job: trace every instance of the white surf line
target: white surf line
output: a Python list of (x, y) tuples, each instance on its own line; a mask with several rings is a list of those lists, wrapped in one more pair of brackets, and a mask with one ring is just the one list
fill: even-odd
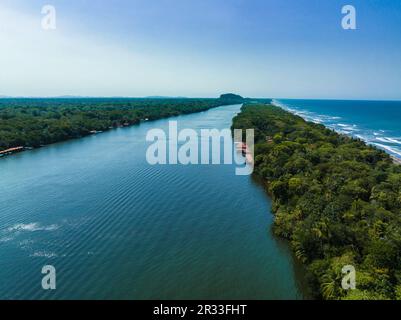
[[(345, 133), (350, 136), (358, 138), (364, 141), (365, 143), (379, 147), (388, 153), (393, 159), (393, 160), (399, 164), (401, 164), (401, 151), (394, 149), (393, 147), (377, 143), (360, 134)], [(281, 103), (273, 98), (271, 104), (277, 107), (279, 107), (289, 112), (302, 117), (307, 121), (311, 121), (317, 123), (321, 123), (319, 122), (313, 121), (313, 117), (308, 118), (307, 114), (312, 112), (306, 111), (299, 111), (291, 108)], [(329, 128), (330, 128), (337, 132), (337, 133), (344, 134), (343, 132), (348, 130), (352, 132), (358, 131), (357, 125), (353, 124), (348, 125), (343, 123), (331, 124), (326, 124), (323, 122), (322, 124)], [(373, 136), (375, 136), (375, 139), (381, 141), (385, 143), (392, 143), (401, 145), (401, 141), (399, 141), (393, 138), (385, 137), (379, 137), (377, 131), (373, 131)], [(380, 130), (381, 134), (385, 132), (384, 130)], [(336, 117), (336, 119), (341, 119), (340, 117)], [(327, 118), (331, 118), (328, 115)], [(320, 117), (319, 115), (316, 116)], [(320, 116), (323, 117), (324, 115)]]

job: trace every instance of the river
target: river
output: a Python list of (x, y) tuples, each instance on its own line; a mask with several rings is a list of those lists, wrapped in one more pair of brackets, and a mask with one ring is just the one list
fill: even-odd
[[(170, 120), (177, 120), (179, 128), (212, 128), (221, 129), (230, 127), (232, 119), (240, 110), (239, 105), (221, 107), (200, 113), (143, 123), (137, 126), (123, 128), (14, 155), (0, 160), (0, 299), (304, 299), (301, 277), (287, 244), (275, 238), (271, 231), (273, 217), (270, 210), (271, 204), (263, 189), (251, 176), (235, 176), (235, 165), (178, 165), (150, 166), (146, 160), (146, 151), (150, 144), (144, 140), (149, 129), (157, 128), (167, 129)], [(44, 264), (56, 267), (56, 290), (44, 291), (41, 286), (42, 276), (41, 271)]]

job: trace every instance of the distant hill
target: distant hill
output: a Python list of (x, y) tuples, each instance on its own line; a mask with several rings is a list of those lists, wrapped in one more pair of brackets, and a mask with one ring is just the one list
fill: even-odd
[(243, 103), (247, 100), (246, 99), (239, 95), (231, 93), (225, 93), (227, 94), (223, 94), (220, 96), (220, 100), (223, 100), (225, 102), (229, 102), (234, 104), (237, 103)]
[[(0, 95), (0, 99), (59, 99), (87, 99), (91, 98), (100, 99), (167, 99), (191, 99), (183, 96), (147, 96), (142, 98), (126, 97), (121, 96), (121, 97), (117, 96), (109, 97), (81, 96), (77, 95), (70, 95), (50, 96), (46, 97), (16, 96), (12, 96)], [(250, 100), (239, 95), (232, 93), (227, 93), (222, 95), (218, 98), (225, 103), (229, 103), (236, 104), (243, 103)]]

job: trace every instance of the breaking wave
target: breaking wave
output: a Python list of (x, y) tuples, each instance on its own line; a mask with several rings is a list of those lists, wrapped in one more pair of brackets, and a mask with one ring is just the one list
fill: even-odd
[(383, 150), (396, 157), (401, 159), (401, 137), (397, 137), (389, 135), (389, 132), (385, 130), (376, 130), (368, 129), (353, 123), (347, 123), (346, 119), (341, 118), (341, 117), (325, 115), (294, 107), (290, 107), (280, 101), (273, 99), (272, 104), (301, 117), (305, 120), (324, 125), (329, 128), (341, 134), (345, 134), (362, 140), (371, 145), (373, 145)]

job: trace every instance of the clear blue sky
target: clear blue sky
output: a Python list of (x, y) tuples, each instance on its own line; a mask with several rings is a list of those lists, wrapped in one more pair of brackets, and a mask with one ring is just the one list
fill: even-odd
[[(49, 96), (62, 95), (111, 96), (136, 96), (159, 95), (205, 97), (213, 97), (223, 92), (236, 92), (245, 96), (295, 98), (386, 99), (401, 99), (401, 0), (154, 0), (116, 0), (112, 1), (90, 0), (0, 0), (0, 95)], [(57, 28), (54, 32), (41, 30), (41, 9), (44, 4), (53, 4), (57, 11)], [(342, 5), (354, 4), (357, 15), (357, 30), (345, 30), (341, 29)]]

